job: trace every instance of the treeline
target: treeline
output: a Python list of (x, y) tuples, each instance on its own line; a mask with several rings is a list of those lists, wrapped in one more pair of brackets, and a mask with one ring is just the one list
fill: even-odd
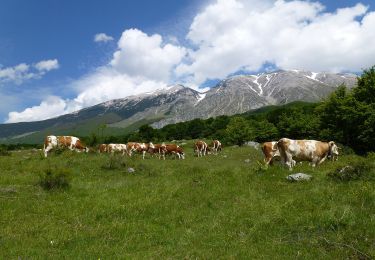
[(139, 141), (146, 142), (157, 142), (186, 139), (195, 139), (199, 138), (218, 139), (228, 145), (233, 144), (242, 145), (246, 141), (250, 140), (261, 142), (272, 140), (277, 140), (283, 137), (287, 137), (295, 139), (314, 139), (328, 141), (332, 140), (350, 147), (360, 154), (375, 150), (375, 66), (365, 71), (358, 79), (358, 86), (350, 90), (343, 84), (324, 101), (317, 103), (296, 102), (282, 106), (268, 107), (240, 115), (230, 116), (220, 116), (204, 120), (200, 119), (168, 125), (160, 129), (155, 129), (148, 125), (141, 126), (137, 132), (122, 136), (108, 136), (101, 140), (94, 133), (85, 140), (92, 146), (100, 142), (108, 143), (113, 142)]

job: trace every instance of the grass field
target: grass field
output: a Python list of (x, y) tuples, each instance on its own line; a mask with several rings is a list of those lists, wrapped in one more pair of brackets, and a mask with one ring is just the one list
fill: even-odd
[[(79, 154), (68, 152), (53, 154), (47, 159), (42, 158), (38, 151), (13, 152), (11, 156), (0, 156), (0, 259), (68, 258), (103, 259), (126, 258), (187, 258), (214, 259), (218, 258), (261, 259), (340, 259), (344, 258), (363, 259), (375, 256), (375, 181), (361, 180), (345, 182), (333, 181), (326, 174), (339, 166), (359, 159), (355, 156), (341, 156), (338, 162), (327, 162), (314, 169), (306, 164), (297, 166), (293, 172), (305, 172), (314, 176), (311, 182), (293, 183), (286, 181), (289, 171), (277, 165), (266, 170), (258, 164), (263, 159), (260, 151), (247, 147), (229, 147), (219, 155), (202, 158), (193, 157), (192, 148), (186, 148), (187, 153), (186, 160), (168, 159), (164, 161), (153, 158), (145, 159), (93, 154)], [(38, 183), (41, 174), (48, 168), (68, 168), (72, 175), (71, 185), (69, 189), (45, 191)], [(128, 174), (127, 167), (133, 167), (137, 172)]]

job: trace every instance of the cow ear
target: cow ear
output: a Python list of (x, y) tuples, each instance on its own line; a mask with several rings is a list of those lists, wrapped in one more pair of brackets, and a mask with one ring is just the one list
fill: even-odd
[(333, 146), (335, 144), (334, 141), (330, 141), (329, 144), (329, 146)]

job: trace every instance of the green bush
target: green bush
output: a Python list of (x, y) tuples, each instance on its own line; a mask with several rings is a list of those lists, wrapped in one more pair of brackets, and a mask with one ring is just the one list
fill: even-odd
[(110, 154), (112, 155), (108, 156), (108, 160), (103, 166), (102, 164), (102, 169), (110, 170), (114, 170), (119, 169), (127, 166), (124, 160), (124, 157), (120, 155), (116, 154)]
[(48, 168), (38, 177), (40, 177), (39, 184), (42, 188), (46, 190), (61, 189), (66, 189), (70, 187), (70, 183), (72, 179), (72, 174), (70, 173), (72, 172), (67, 169), (56, 168), (52, 169), (53, 168)]
[(350, 163), (344, 166), (337, 167), (334, 171), (328, 173), (328, 176), (332, 179), (338, 181), (342, 181), (363, 180), (367, 180), (374, 179), (374, 165), (372, 161), (363, 159), (358, 160)]
[(11, 154), (6, 148), (0, 147), (0, 156), (10, 156)]

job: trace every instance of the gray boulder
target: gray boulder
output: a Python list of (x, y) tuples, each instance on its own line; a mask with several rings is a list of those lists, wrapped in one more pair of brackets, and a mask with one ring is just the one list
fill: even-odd
[(301, 173), (295, 173), (297, 174), (292, 174), (287, 176), (287, 180), (294, 182), (295, 181), (309, 181), (312, 177), (312, 176), (307, 174)]
[(127, 169), (128, 173), (134, 173), (135, 171), (135, 169), (130, 167)]

